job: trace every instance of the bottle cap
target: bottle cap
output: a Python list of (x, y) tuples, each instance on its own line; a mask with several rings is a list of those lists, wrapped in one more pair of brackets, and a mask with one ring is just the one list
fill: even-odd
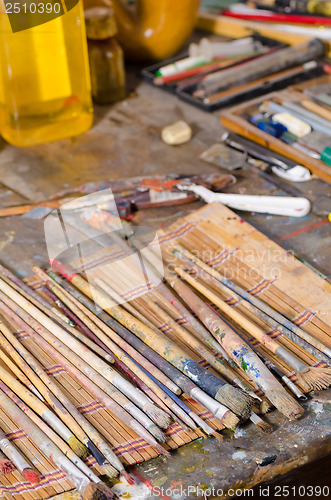
[(117, 27), (114, 12), (111, 8), (102, 6), (90, 8), (85, 10), (84, 15), (85, 19), (86, 29), (87, 38), (96, 40), (100, 40), (115, 36), (117, 33)]

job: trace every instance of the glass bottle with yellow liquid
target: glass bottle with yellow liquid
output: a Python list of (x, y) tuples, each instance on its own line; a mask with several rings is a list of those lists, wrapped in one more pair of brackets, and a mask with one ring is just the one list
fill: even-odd
[(91, 127), (93, 117), (87, 49), (82, 1), (72, 0), (24, 0), (18, 1), (0, 0), (0, 134), (10, 143), (16, 146), (28, 146), (69, 137), (83, 133)]

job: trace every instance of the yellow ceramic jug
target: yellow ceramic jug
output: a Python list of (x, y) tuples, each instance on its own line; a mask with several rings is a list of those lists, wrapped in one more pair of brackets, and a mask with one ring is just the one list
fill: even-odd
[(136, 0), (135, 5), (129, 6), (122, 0), (84, 0), (85, 7), (100, 5), (113, 6), (119, 30), (117, 37), (129, 60), (160, 60), (171, 56), (183, 45), (190, 35), (194, 27), (199, 7), (200, 0)]

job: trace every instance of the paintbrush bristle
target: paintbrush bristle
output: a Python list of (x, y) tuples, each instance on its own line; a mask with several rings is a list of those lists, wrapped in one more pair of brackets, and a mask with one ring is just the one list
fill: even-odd
[(164, 443), (166, 439), (166, 438), (164, 434), (160, 428), (157, 425), (153, 424), (148, 427), (148, 430), (156, 440), (160, 443)]
[(116, 469), (110, 464), (106, 462), (101, 465), (104, 474), (105, 474), (111, 479), (112, 479), (116, 478), (119, 474), (119, 471)]
[(285, 389), (277, 388), (266, 391), (266, 395), (273, 405), (284, 415), (291, 420), (299, 418), (303, 413), (303, 408), (287, 393)]
[(266, 433), (268, 434), (273, 432), (273, 427), (268, 423), (262, 420), (258, 422), (257, 421), (256, 426), (261, 432)]
[(0, 473), (4, 475), (9, 474), (14, 471), (16, 467), (15, 466), (9, 459), (4, 458), (0, 458)]
[(75, 436), (73, 436), (68, 439), (68, 444), (70, 447), (79, 458), (84, 459), (86, 459), (89, 455), (90, 457), (90, 452), (87, 447), (80, 442)]
[(171, 455), (162, 445), (158, 444), (152, 446), (163, 455), (168, 458), (172, 457), (171, 456)]
[(109, 487), (103, 483), (99, 482), (100, 483), (94, 483), (90, 482), (86, 488), (83, 496), (83, 500), (109, 500), (115, 497), (113, 493)]
[(245, 393), (240, 389), (234, 387), (228, 384), (225, 384), (220, 388), (215, 397), (217, 401), (224, 405), (243, 420), (246, 420), (250, 417), (254, 401), (252, 397)]
[(221, 423), (227, 428), (234, 431), (239, 422), (239, 418), (233, 413), (229, 410), (222, 416)]
[(263, 397), (259, 407), (261, 413), (264, 414), (268, 413), (273, 407), (273, 404), (265, 397)]
[(223, 439), (223, 438), (220, 434), (215, 431), (215, 432), (212, 433), (212, 434), (218, 441), (222, 441)]
[(35, 469), (29, 468), (27, 468), (22, 471), (22, 474), (26, 480), (30, 482), (32, 484), (39, 484), (41, 479), (39, 473), (34, 470)]
[(163, 410), (151, 403), (147, 403), (144, 407), (144, 412), (150, 417), (153, 422), (163, 429), (167, 429), (170, 426), (171, 422), (171, 416), (169, 415)]
[(125, 479), (128, 483), (128, 484), (132, 485), (135, 484), (135, 480), (133, 476), (132, 476), (127, 472), (124, 470), (121, 473), (121, 474)]
[(331, 368), (315, 367), (310, 367), (307, 372), (297, 372), (298, 383), (305, 392), (308, 392), (314, 390), (322, 390), (328, 388), (331, 384)]

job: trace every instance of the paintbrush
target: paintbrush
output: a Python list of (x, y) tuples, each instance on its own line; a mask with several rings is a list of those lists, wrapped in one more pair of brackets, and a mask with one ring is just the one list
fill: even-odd
[(93, 482), (75, 466), (43, 432), (31, 421), (27, 415), (10, 400), (2, 390), (0, 390), (0, 401), (1, 405), (15, 421), (19, 427), (23, 429), (30, 438), (43, 453), (48, 458), (67, 474), (73, 482), (79, 493), (83, 496), (83, 500), (104, 500), (113, 498), (113, 494), (109, 488), (95, 475), (95, 482)]
[[(57, 324), (40, 311), (23, 297), (1, 280), (0, 281), (0, 289), (6, 292), (6, 295), (14, 299), (16, 303), (38, 322), (44, 326), (37, 331), (44, 333), (46, 332), (45, 328), (65, 344), (68, 348), (68, 352), (72, 354), (69, 349), (76, 353), (82, 358), (88, 360), (89, 365), (95, 370), (95, 375), (97, 378), (101, 375), (129, 398), (151, 418), (155, 423), (164, 422), (164, 417), (168, 421), (168, 416), (164, 416), (164, 412), (149, 402), (140, 392), (136, 391), (135, 387), (124, 379), (119, 373), (89, 350), (82, 344), (72, 337)], [(88, 375), (89, 370), (85, 362), (85, 370)], [(152, 427), (153, 431), (159, 434), (158, 430)]]
[(330, 385), (330, 370), (326, 368), (316, 369), (313, 366), (312, 370), (308, 365), (303, 363), (290, 352), (268, 335), (259, 327), (245, 316), (221, 299), (211, 290), (188, 274), (176, 267), (176, 272), (179, 274), (195, 288), (206, 297), (237, 324), (241, 326), (278, 358), (283, 360), (288, 365), (295, 370), (300, 384), (307, 390), (326, 388)]
[[(100, 328), (98, 334), (112, 347), (113, 351), (117, 353), (121, 359), (125, 358), (127, 364), (131, 366), (135, 373), (129, 369), (127, 365), (122, 362), (119, 358), (115, 357), (115, 364), (134, 382), (138, 385), (148, 397), (149, 397), (168, 414), (170, 413), (177, 421), (177, 417), (171, 412), (175, 412), (181, 419), (185, 421), (185, 424), (180, 421), (183, 425), (188, 425), (192, 428), (196, 427), (193, 421), (183, 413), (181, 408), (166, 397), (170, 394), (161, 390), (161, 384), (154, 384), (155, 380), (147, 370), (143, 370), (141, 366), (126, 355), (126, 353), (115, 344), (110, 341), (109, 337), (104, 337), (103, 331)], [(149, 386), (149, 388), (141, 379), (146, 380)], [(154, 389), (159, 396), (156, 395), (150, 387)], [(84, 323), (81, 327), (86, 328)], [(141, 378), (137, 377), (138, 373)], [(57, 289), (57, 293), (61, 291)], [(84, 314), (80, 316), (83, 318)], [(168, 425), (170, 425), (170, 420)]]
[[(274, 405), (285, 415), (291, 419), (299, 418), (303, 412), (303, 408), (290, 397), (279, 383), (256, 355), (215, 312), (186, 286), (185, 296), (181, 296), (193, 311), (223, 346), (236, 363), (240, 367), (247, 373), (262, 390)], [(180, 269), (176, 267), (176, 272), (191, 284), (194, 280)], [(176, 291), (176, 282), (170, 282)]]
[[(326, 355), (321, 359), (325, 362), (330, 363), (327, 356), (331, 358), (331, 350), (318, 340), (303, 330), (260, 299), (252, 295), (241, 287), (229, 279), (223, 276), (216, 270), (211, 267), (187, 250), (181, 248), (180, 253), (203, 271), (207, 273), (213, 278), (217, 280), (217, 285), (223, 290), (232, 291), (237, 301), (241, 298), (244, 299), (247, 309), (249, 304), (253, 307), (252, 311), (275, 328), (292, 340), (300, 345), (313, 355), (318, 357), (317, 349)], [(315, 349), (310, 348), (309, 344), (315, 347)]]
[(164, 359), (152, 349), (150, 348), (135, 335), (133, 334), (104, 311), (95, 308), (94, 304), (89, 299), (83, 295), (75, 288), (51, 271), (48, 273), (52, 279), (63, 287), (68, 292), (83, 304), (88, 309), (104, 322), (110, 329), (115, 332), (138, 351), (144, 354), (148, 360), (156, 366), (160, 367), (164, 373), (176, 383), (182, 390), (208, 409), (214, 415), (226, 426), (233, 428), (238, 421), (233, 414), (233, 417), (230, 411), (209, 396), (203, 391), (195, 385), (192, 381)]
[[(29, 318), (27, 314), (12, 301), (5, 296), (3, 298), (4, 302), (0, 302), (0, 308), (6, 316), (11, 319), (30, 336), (35, 340), (37, 344), (68, 372), (71, 376), (98, 400), (104, 404), (114, 414), (147, 442), (161, 453), (169, 457), (169, 454), (144, 427), (113, 399), (97, 385), (91, 379), (91, 374), (93, 371), (90, 367), (88, 377), (67, 359), (75, 360), (79, 366), (82, 361), (72, 352), (68, 352), (60, 342), (51, 334), (48, 335), (49, 343), (34, 330), (25, 320), (30, 321), (40, 331), (42, 327)], [(98, 381), (103, 389), (117, 398), (118, 395), (109, 384), (105, 384), (105, 380), (101, 376)], [(121, 403), (125, 406), (127, 402), (126, 398), (120, 397)], [(67, 353), (68, 359), (61, 354), (61, 350)], [(128, 409), (134, 410), (131, 402)], [(12, 309), (18, 310), (18, 314)], [(136, 415), (138, 409), (133, 413)], [(138, 413), (138, 418), (142, 412)]]
[[(155, 314), (158, 319), (156, 326), (159, 320), (164, 321), (164, 325), (170, 327), (183, 342), (194, 349), (196, 353), (204, 359), (223, 376), (227, 376), (232, 379), (234, 378), (231, 372), (227, 368), (222, 360), (216, 357), (207, 349), (192, 335), (189, 332), (179, 325), (156, 304), (152, 300), (148, 300), (145, 295), (144, 300), (146, 304)], [(230, 409), (244, 420), (248, 418), (250, 414), (251, 408), (248, 408), (246, 404), (243, 404), (242, 408), (238, 409), (238, 405)]]
[[(94, 482), (97, 477), (94, 473), (74, 452), (56, 433), (28, 406), (7, 386), (4, 382), (0, 381), (0, 388), (16, 406), (22, 410), (40, 430), (40, 431), (45, 433), (49, 438), (70, 461), (90, 479)], [(114, 468), (110, 476), (114, 479), (115, 470)]]
[(323, 55), (325, 51), (325, 47), (322, 41), (318, 39), (312, 39), (308, 41), (297, 45), (276, 50), (260, 56), (237, 67), (231, 68), (226, 71), (217, 72), (207, 76), (203, 81), (198, 84), (198, 90), (195, 94), (196, 97), (206, 97), (216, 92), (238, 83), (248, 83), (254, 79), (261, 78), (270, 74), (279, 72), (292, 66), (302, 64), (319, 57)]
[[(13, 389), (13, 391), (22, 398), (24, 402), (28, 405), (52, 428), (53, 428), (72, 449), (76, 455), (83, 458), (87, 458), (90, 454), (88, 450), (74, 435), (56, 414), (52, 411), (30, 391), (9, 373), (4, 367), (0, 366), (0, 377), (3, 382)], [(71, 420), (67, 413), (63, 410), (64, 415), (63, 420)]]
[(59, 318), (70, 325), (73, 326), (72, 322), (56, 308), (51, 306), (43, 297), (39, 295), (32, 289), (21, 280), (12, 273), (4, 266), (0, 264), (0, 275), (6, 282), (10, 281), (11, 286), (17, 290), (35, 305), (40, 308), (45, 312), (45, 310), (49, 311)]
[[(111, 449), (99, 434), (80, 412), (76, 408), (65, 395), (58, 385), (45, 372), (43, 368), (31, 353), (24, 347), (10, 330), (0, 321), (0, 329), (4, 335), (0, 335), (0, 344), (11, 356), (19, 367), (26, 373), (29, 373), (30, 380), (41, 390), (48, 402), (54, 409), (54, 396), (60, 401), (73, 418), (69, 422), (69, 426), (74, 432), (78, 438), (90, 451), (97, 461), (108, 475), (112, 474), (114, 466), (118, 471), (124, 470), (121, 463)], [(63, 407), (62, 406), (61, 413), (62, 416)], [(111, 467), (108, 466), (110, 462)], [(82, 429), (85, 431), (83, 434)]]
[[(267, 348), (271, 352), (293, 368), (297, 374), (300, 384), (307, 390), (318, 390), (322, 388), (327, 388), (331, 383), (331, 368), (311, 367), (303, 363), (271, 337), (265, 333), (263, 329), (259, 327), (245, 316), (231, 306), (204, 285), (193, 279), (191, 283), (198, 290), (213, 303), (224, 313), (234, 321), (241, 326)], [(196, 269), (196, 265), (189, 260), (181, 256), (181, 254), (175, 251), (175, 255), (179, 257), (191, 269)], [(198, 268), (199, 271), (197, 276), (205, 278), (207, 275), (207, 282), (211, 283), (214, 278), (202, 269)], [(215, 280), (217, 285), (219, 283)]]
[[(8, 470), (10, 472), (16, 468), (23, 476), (26, 480), (33, 484), (40, 483), (40, 476), (26, 461), (21, 454), (15, 447), (6, 437), (0, 430), (0, 448), (3, 453), (7, 456), (9, 460), (3, 462)], [(3, 473), (8, 473), (7, 471)]]
[[(36, 331), (46, 340), (57, 349), (60, 353), (65, 352), (66, 358), (95, 382), (113, 401), (115, 400), (133, 416), (138, 421), (160, 442), (164, 442), (165, 438), (164, 435), (157, 425), (151, 420), (152, 416), (155, 419), (159, 412), (157, 407), (154, 409), (149, 400), (139, 392), (127, 381), (107, 365), (100, 359), (93, 359), (94, 355), (74, 339), (61, 335), (61, 331), (51, 325), (48, 326), (58, 333), (60, 339), (63, 339), (68, 345), (59, 342), (57, 337), (52, 334), (26, 313), (19, 306), (14, 304), (13, 301), (6, 299), (1, 292), (0, 296), (3, 302), (11, 304), (11, 309), (15, 308), (21, 318)], [(131, 402), (130, 399), (137, 401), (139, 407), (146, 408), (151, 416), (151, 418)], [(95, 369), (75, 353), (79, 353), (97, 368)], [(123, 393), (118, 390), (111, 384), (109, 379), (121, 387)], [(32, 312), (32, 305), (28, 311)], [(129, 397), (124, 396), (125, 392)], [(99, 373), (98, 368), (102, 374)]]
[(50, 276), (36, 266), (33, 266), (33, 269), (36, 274), (48, 283), (50, 282), (57, 285), (57, 289), (61, 291), (70, 301), (72, 305), (76, 306), (75, 310), (78, 314), (78, 308), (82, 312), (83, 316), (86, 316), (94, 322), (96, 326), (115, 342), (121, 349), (129, 355), (149, 372), (153, 374), (156, 378), (173, 392), (178, 395), (179, 395), (181, 391), (177, 385), (176, 385), (159, 370), (142, 356), (139, 351), (132, 348), (127, 342), (123, 341), (120, 336), (116, 335), (114, 327), (114, 323), (112, 323), (111, 328), (99, 319), (98, 312), (102, 315), (102, 311), (97, 311), (89, 302), (87, 298), (82, 304), (83, 299), (76, 289), (71, 289), (70, 285), (54, 274), (50, 272)]
[(245, 400), (249, 407), (252, 403), (251, 398), (239, 390), (225, 383), (219, 378), (208, 372), (190, 358), (175, 344), (161, 334), (157, 335), (155, 332), (138, 320), (134, 318), (122, 308), (115, 303), (108, 295), (92, 286), (87, 286), (87, 282), (80, 276), (70, 270), (58, 261), (54, 260), (52, 263), (55, 268), (78, 288), (83, 290), (89, 296), (93, 296), (99, 306), (106, 310), (118, 321), (133, 331), (135, 335), (140, 337), (144, 342), (155, 350), (162, 356), (188, 376), (193, 378), (199, 387), (222, 404), (231, 404), (236, 405), (236, 399), (240, 408)]

